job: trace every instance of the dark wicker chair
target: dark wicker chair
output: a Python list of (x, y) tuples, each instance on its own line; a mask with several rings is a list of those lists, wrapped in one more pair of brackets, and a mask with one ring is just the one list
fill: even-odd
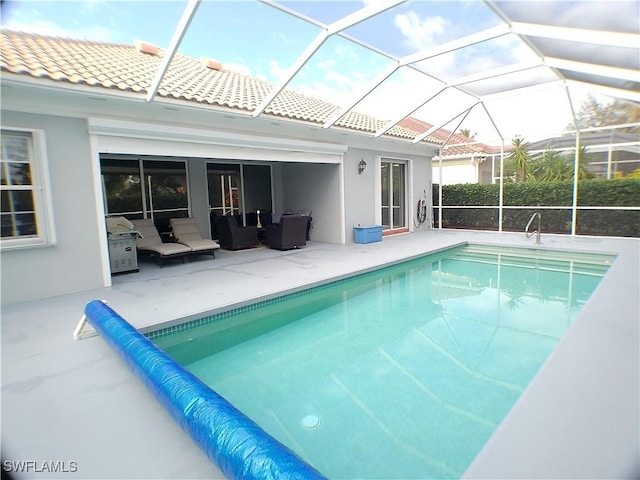
[(308, 217), (299, 215), (283, 215), (277, 224), (273, 224), (266, 228), (264, 242), (268, 247), (281, 250), (288, 250), (305, 246), (306, 245)]
[(236, 250), (250, 248), (254, 247), (258, 245), (258, 239), (257, 228), (254, 226), (248, 226), (246, 227), (240, 226), (234, 216), (221, 216), (216, 218), (216, 230), (219, 242), (222, 248), (230, 250)]

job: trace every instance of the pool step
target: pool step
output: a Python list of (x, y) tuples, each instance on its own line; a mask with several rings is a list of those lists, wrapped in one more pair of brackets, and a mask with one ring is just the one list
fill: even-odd
[(508, 247), (499, 247), (480, 245), (470, 245), (460, 248), (450, 259), (492, 264), (497, 265), (498, 261), (502, 267), (525, 267), (577, 273), (589, 275), (604, 275), (616, 257), (612, 255), (599, 255), (528, 248)]

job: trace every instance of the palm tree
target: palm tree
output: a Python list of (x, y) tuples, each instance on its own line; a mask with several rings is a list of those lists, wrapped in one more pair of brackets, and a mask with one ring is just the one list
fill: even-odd
[(528, 177), (528, 169), (531, 158), (528, 152), (529, 144), (525, 142), (522, 137), (516, 137), (511, 141), (514, 148), (507, 158), (513, 165), (515, 172), (516, 181), (525, 181)]
[(588, 147), (581, 145), (578, 151), (578, 179), (584, 179), (593, 178), (596, 176), (586, 169), (591, 160), (591, 156), (588, 151)]
[(542, 182), (555, 182), (572, 178), (572, 167), (557, 150), (548, 149), (540, 156), (533, 160), (530, 170), (530, 178)]
[(475, 136), (475, 134), (472, 134), (470, 129), (466, 128), (461, 128), (459, 131), (460, 134), (470, 139), (473, 139)]

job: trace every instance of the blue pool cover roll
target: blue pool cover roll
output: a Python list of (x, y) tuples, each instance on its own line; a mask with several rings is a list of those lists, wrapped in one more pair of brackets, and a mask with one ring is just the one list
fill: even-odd
[(90, 323), (145, 384), (158, 400), (228, 478), (241, 479), (321, 479), (326, 478), (290, 450), (265, 432), (260, 427), (157, 347), (103, 302), (95, 300), (85, 306), (85, 316)]

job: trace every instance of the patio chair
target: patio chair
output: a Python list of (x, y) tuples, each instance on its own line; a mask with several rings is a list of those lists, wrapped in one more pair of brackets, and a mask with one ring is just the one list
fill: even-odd
[(184, 264), (186, 254), (191, 253), (192, 249), (182, 244), (174, 243), (163, 243), (156, 227), (151, 219), (140, 219), (136, 220), (132, 220), (133, 228), (137, 232), (136, 245), (137, 252), (148, 254), (157, 258), (160, 268), (164, 260), (171, 258), (181, 258)]
[(230, 215), (216, 217), (216, 228), (218, 235), (218, 239), (222, 247), (229, 250), (236, 250), (252, 248), (258, 245), (258, 234), (256, 226), (248, 226), (244, 227), (239, 225), (235, 217)]
[(215, 259), (215, 251), (221, 247), (217, 242), (202, 237), (195, 221), (191, 216), (186, 218), (171, 218), (170, 223), (173, 234), (176, 241), (191, 248), (193, 254), (211, 254)]
[(275, 223), (271, 225), (266, 229), (264, 242), (268, 247), (281, 250), (288, 250), (305, 246), (306, 244), (306, 235), (309, 217), (298, 215), (283, 215), (279, 223)]

